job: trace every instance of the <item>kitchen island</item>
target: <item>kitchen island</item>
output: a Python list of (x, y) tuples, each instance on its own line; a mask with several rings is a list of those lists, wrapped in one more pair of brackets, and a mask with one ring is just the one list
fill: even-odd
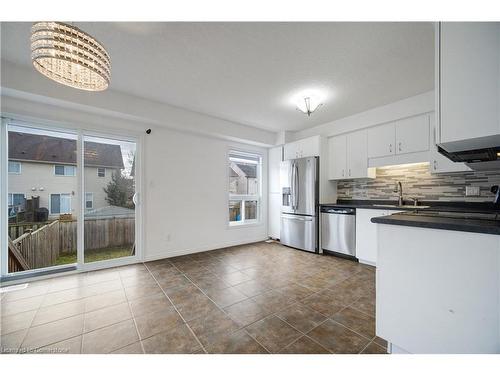
[(494, 220), (479, 220), (444, 217), (430, 217), (395, 214), (371, 220), (377, 224), (378, 240), (378, 253), (376, 291), (376, 334), (389, 342), (389, 350), (393, 353), (500, 353), (500, 240)]

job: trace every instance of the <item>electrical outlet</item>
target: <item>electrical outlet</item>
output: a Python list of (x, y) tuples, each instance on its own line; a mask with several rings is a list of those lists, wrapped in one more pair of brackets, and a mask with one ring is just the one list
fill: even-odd
[(466, 196), (479, 196), (480, 194), (480, 190), (479, 186), (466, 186)]

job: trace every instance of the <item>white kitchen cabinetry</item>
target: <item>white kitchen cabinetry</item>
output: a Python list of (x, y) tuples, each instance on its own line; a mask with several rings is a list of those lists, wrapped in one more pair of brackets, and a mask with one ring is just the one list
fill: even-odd
[(329, 160), (329, 180), (346, 179), (347, 157), (347, 138), (344, 134), (339, 136), (328, 138)]
[(368, 129), (368, 158), (374, 158), (392, 156), (425, 151), (429, 151), (429, 115), (424, 115), (416, 116), (381, 125)]
[(404, 154), (425, 151), (429, 151), (429, 115), (425, 115), (421, 116), (417, 116), (397, 121), (395, 125), (395, 138), (396, 154)]
[(343, 135), (332, 137), (328, 140), (329, 156), (329, 179), (332, 180), (360, 178), (375, 178), (375, 169), (368, 169), (367, 144), (367, 134), (366, 130), (361, 130)]
[(433, 174), (463, 172), (472, 171), (469, 167), (463, 163), (455, 162), (452, 161), (446, 157), (439, 153), (436, 145), (436, 141), (435, 116), (431, 116), (430, 121), (430, 125), (432, 130), (433, 136), (433, 144), (431, 145), (430, 160), (430, 172)]
[[(438, 124), (438, 143), (447, 151), (461, 151), (465, 149), (494, 147), (500, 145), (500, 22), (444, 22), (437, 25), (436, 34), (436, 105)], [(463, 140), (469, 140), (465, 146)]]
[(381, 125), (369, 128), (367, 132), (369, 141), (368, 144), (368, 157), (371, 158), (390, 156), (394, 155), (395, 151), (394, 143), (395, 141), (395, 123), (389, 123), (387, 124)]
[(315, 156), (320, 156), (320, 136), (314, 136), (312, 137), (306, 138), (286, 144), (284, 146), (284, 160)]
[(370, 220), (375, 217), (387, 216), (399, 212), (396, 210), (363, 209), (356, 209), (356, 256), (360, 263), (376, 266), (377, 262), (377, 253), (378, 249), (377, 245), (378, 241), (377, 230), (377, 225)]
[(269, 197), (268, 220), (268, 236), (275, 239), (279, 239), (280, 235), (280, 219), (281, 203), (280, 180), (280, 164), (282, 160), (283, 147), (280, 146), (269, 149), (269, 166), (268, 170), (269, 176), (268, 175)]

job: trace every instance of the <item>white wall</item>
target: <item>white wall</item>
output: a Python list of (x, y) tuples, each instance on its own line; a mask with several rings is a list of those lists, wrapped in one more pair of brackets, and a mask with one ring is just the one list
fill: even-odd
[[(150, 259), (198, 251), (263, 240), (267, 238), (267, 149), (240, 144), (163, 129), (158, 129), (152, 135), (145, 138), (144, 164), (145, 168), (145, 241), (146, 257)], [(263, 155), (263, 190), (260, 217), (260, 224), (244, 227), (228, 227), (228, 171), (227, 152), (232, 147), (240, 150), (257, 151)]]
[[(194, 134), (193, 127), (202, 127), (206, 124), (210, 130), (215, 119), (197, 114), (184, 132), (167, 128), (159, 123), (154, 125), (99, 112), (76, 103), (59, 100), (49, 100), (45, 97), (24, 92), (8, 90), (8, 96), (4, 89), (1, 99), (1, 112), (25, 121), (40, 122), (62, 128), (79, 128), (105, 135), (135, 136), (143, 139), (143, 160), (144, 172), (143, 187), (144, 259), (161, 258), (267, 239), (267, 148), (231, 141), (233, 131), (238, 131), (242, 125), (235, 124), (232, 131), (230, 123), (221, 123), (221, 129), (230, 130), (223, 137), (219, 134), (210, 135)], [(236, 228), (228, 228), (228, 166), (226, 155), (229, 147), (260, 152), (263, 157), (261, 219), (258, 225)], [(241, 132), (240, 136), (251, 134), (247, 143), (262, 143), (257, 141), (268, 134), (245, 126), (245, 132)], [(147, 136), (143, 130), (152, 127), (152, 134)], [(165, 123), (169, 122), (169, 112), (165, 111)], [(191, 117), (185, 116), (182, 121), (189, 121)], [(274, 144), (275, 136), (269, 141)]]
[(323, 124), (294, 133), (294, 139), (300, 139), (316, 135), (322, 135), (328, 137), (392, 121), (434, 111), (435, 104), (434, 91), (430, 91), (425, 93), (411, 97), (386, 105), (368, 110), (348, 117)]

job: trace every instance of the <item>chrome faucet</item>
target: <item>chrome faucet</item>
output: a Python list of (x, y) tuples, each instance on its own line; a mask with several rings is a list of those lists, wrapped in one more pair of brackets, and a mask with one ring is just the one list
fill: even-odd
[(395, 185), (394, 192), (397, 193), (398, 193), (398, 205), (401, 206), (403, 205), (403, 192), (402, 183), (399, 181), (397, 181)]

